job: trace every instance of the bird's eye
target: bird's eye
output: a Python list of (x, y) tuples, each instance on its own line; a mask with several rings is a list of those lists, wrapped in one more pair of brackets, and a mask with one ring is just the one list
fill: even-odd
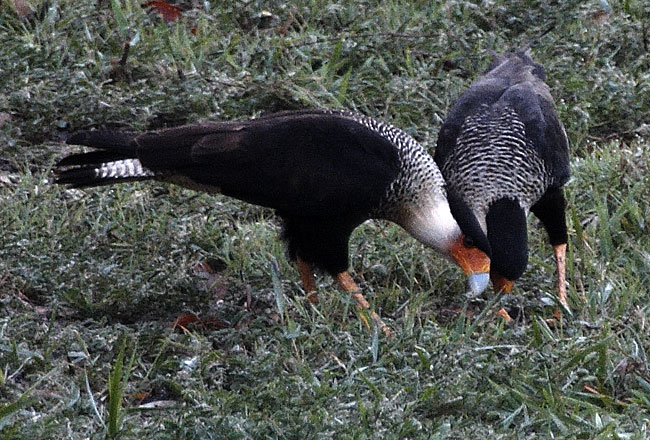
[(464, 246), (470, 248), (475, 247), (474, 242), (474, 241), (471, 237), (467, 236), (464, 236), (463, 241)]

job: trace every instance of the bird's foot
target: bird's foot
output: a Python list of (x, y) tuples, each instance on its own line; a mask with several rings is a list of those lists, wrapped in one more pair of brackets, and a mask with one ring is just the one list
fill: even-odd
[(505, 309), (506, 308), (501, 308), (495, 313), (498, 315), (503, 318), (506, 322), (507, 323), (509, 323), (513, 321), (513, 319)]
[[(374, 322), (388, 338), (393, 339), (394, 335), (390, 329), (376, 312), (371, 310), (370, 305), (360, 291), (360, 289), (349, 274), (348, 272), (342, 272), (337, 275), (337, 280), (339, 284), (345, 291), (350, 292), (352, 297), (361, 309), (368, 312)], [(369, 329), (371, 328), (367, 319), (362, 313), (361, 318), (365, 326)]]

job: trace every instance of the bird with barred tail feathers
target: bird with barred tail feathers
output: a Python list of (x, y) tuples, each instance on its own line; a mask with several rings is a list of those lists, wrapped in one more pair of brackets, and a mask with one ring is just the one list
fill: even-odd
[(440, 168), (450, 190), (458, 194), (469, 207), (487, 236), (491, 250), (491, 278), (496, 290), (510, 292), (514, 283), (525, 271), (528, 259), (526, 216), (530, 210), (541, 220), (555, 251), (558, 279), (558, 300), (568, 309), (565, 281), (565, 256), (567, 240), (563, 186), (570, 177), (568, 140), (564, 128), (555, 111), (553, 99), (547, 86), (543, 67), (532, 60), (525, 50), (516, 52), (495, 57), (487, 73), (475, 82), (452, 106), (440, 131), (434, 158)]
[[(284, 224), (283, 238), (287, 241), (290, 256), (297, 264), (304, 289), (315, 300), (314, 266), (331, 273), (345, 291), (350, 292), (361, 307), (368, 310), (369, 305), (348, 272), (348, 242), (352, 231), (364, 221), (372, 218), (389, 220), (398, 224), (418, 240), (455, 261), (469, 277), (470, 285), (475, 292), (480, 292), (488, 285), (490, 248), (477, 220), (460, 198), (450, 207), (442, 176), (432, 157), (410, 136), (395, 127), (355, 113), (324, 110), (306, 110), (280, 113), (239, 122), (218, 122), (192, 125), (141, 134), (113, 131), (82, 131), (71, 136), (67, 143), (92, 147), (93, 151), (71, 155), (58, 162), (54, 170), (54, 182), (79, 188), (140, 180), (158, 180), (213, 193), (219, 193), (251, 203), (275, 209)], [(375, 312), (371, 312), (376, 322), (388, 336), (391, 332)]]

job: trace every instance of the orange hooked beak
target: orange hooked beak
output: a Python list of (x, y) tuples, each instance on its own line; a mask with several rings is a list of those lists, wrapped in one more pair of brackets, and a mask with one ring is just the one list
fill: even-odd
[(461, 235), (457, 241), (452, 244), (450, 251), (450, 255), (465, 273), (468, 277), (470, 287), (473, 293), (477, 295), (481, 293), (487, 286), (489, 282), (490, 260), (488, 256), (482, 251), (475, 247), (469, 247), (464, 244), (464, 235)]

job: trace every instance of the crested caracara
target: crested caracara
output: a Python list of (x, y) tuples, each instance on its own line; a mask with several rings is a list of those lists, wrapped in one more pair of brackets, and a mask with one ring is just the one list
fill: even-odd
[[(488, 283), (490, 246), (477, 220), (459, 197), (450, 205), (442, 176), (431, 156), (409, 135), (390, 125), (352, 112), (321, 110), (307, 110), (280, 113), (239, 122), (219, 122), (191, 125), (140, 134), (118, 131), (85, 131), (72, 134), (67, 143), (92, 147), (93, 151), (67, 156), (57, 163), (53, 173), (55, 182), (79, 188), (142, 180), (157, 180), (212, 193), (219, 193), (251, 203), (274, 209), (283, 222), (283, 237), (287, 243), (290, 257), (296, 261), (304, 289), (309, 294), (315, 293), (314, 266), (323, 269), (333, 276), (344, 290), (350, 292), (361, 307), (370, 308), (348, 272), (348, 243), (351, 232), (364, 221), (370, 219), (386, 219), (398, 224), (418, 240), (455, 261), (468, 276), (473, 290), (481, 292)], [(391, 332), (373, 311), (374, 318), (386, 334)]]
[(462, 198), (479, 222), (488, 239), (491, 250), (491, 278), (496, 290), (510, 292), (514, 283), (525, 271), (528, 259), (526, 216), (530, 210), (541, 220), (555, 251), (557, 268), (559, 301), (567, 308), (565, 277), (565, 256), (567, 240), (563, 186), (570, 177), (568, 140), (564, 128), (555, 111), (553, 99), (545, 80), (545, 70), (523, 51), (495, 57), (487, 73), (476, 81), (452, 106), (440, 131), (434, 158), (441, 170), (450, 191)]

